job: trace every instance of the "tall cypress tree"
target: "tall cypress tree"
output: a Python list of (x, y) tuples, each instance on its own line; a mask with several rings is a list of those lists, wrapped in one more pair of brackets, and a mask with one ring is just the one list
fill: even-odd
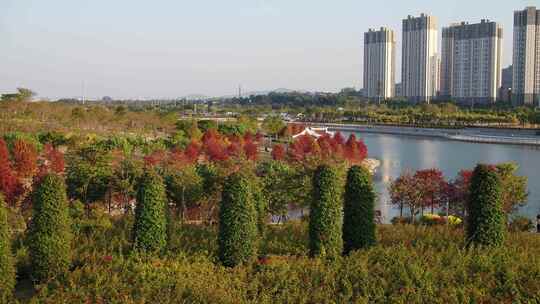
[(6, 303), (11, 297), (15, 284), (16, 274), (14, 264), (14, 260), (12, 255), (10, 243), (11, 241), (9, 234), (8, 228), (7, 211), (5, 202), (1, 193), (0, 196), (0, 275), (0, 303)]
[(502, 191), (500, 178), (495, 170), (486, 165), (478, 164), (474, 170), (471, 180), (469, 201), (467, 205), (468, 209), (467, 232), (468, 242), (472, 244), (491, 246), (498, 246), (503, 244), (505, 235), (505, 218), (502, 206)]
[(371, 174), (366, 168), (359, 166), (353, 166), (348, 171), (345, 189), (344, 217), (343, 232), (344, 252), (348, 255), (351, 251), (370, 247), (376, 244), (376, 236), (375, 234), (376, 226), (374, 220), (374, 208), (376, 196), (371, 178)]
[(342, 227), (343, 222), (342, 193), (336, 169), (326, 165), (322, 165), (317, 168), (313, 178), (313, 186), (312, 201), (310, 211), (309, 236), (309, 250), (312, 257), (316, 256), (333, 258), (341, 255), (343, 250)]
[(251, 183), (245, 176), (239, 173), (235, 173), (228, 177), (223, 187), (222, 199), (220, 205), (219, 216), (218, 255), (221, 262), (224, 266), (233, 267), (250, 261), (256, 256), (257, 252), (258, 232), (257, 221), (258, 213), (255, 204), (255, 200)]
[(146, 171), (140, 182), (137, 197), (137, 204), (135, 210), (135, 220), (133, 230), (133, 235), (134, 249), (147, 252), (158, 252), (166, 248), (168, 237), (167, 238), (168, 224), (165, 186), (162, 179), (155, 171), (150, 169)]
[(28, 237), (29, 249), (32, 267), (32, 276), (34, 280), (41, 282), (66, 273), (71, 263), (71, 244), (72, 238), (71, 223), (66, 195), (66, 188), (63, 178), (55, 174), (47, 174), (42, 180), (36, 189), (33, 194), (33, 217), (31, 223)]

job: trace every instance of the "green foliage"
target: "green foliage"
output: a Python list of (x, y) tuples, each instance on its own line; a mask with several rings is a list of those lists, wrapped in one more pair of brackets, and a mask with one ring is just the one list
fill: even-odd
[(218, 255), (221, 262), (224, 266), (233, 267), (250, 262), (256, 257), (257, 251), (258, 234), (257, 223), (257, 210), (255, 204), (252, 186), (247, 177), (239, 173), (234, 173), (228, 177), (223, 187), (223, 191), (219, 214)]
[(7, 94), (5, 94), (1, 95), (0, 101), (7, 101), (24, 102), (28, 102), (32, 100), (32, 99), (36, 94), (36, 93), (26, 88), (17, 88), (17, 93)]
[(376, 227), (374, 219), (375, 215), (374, 211), (376, 195), (374, 190), (370, 172), (366, 168), (359, 166), (354, 166), (349, 169), (345, 186), (344, 207), (343, 236), (344, 252), (347, 254), (354, 250), (362, 249), (370, 247), (376, 244)]
[(106, 193), (113, 174), (110, 162), (111, 158), (109, 153), (94, 147), (86, 147), (69, 156), (68, 159), (66, 173), (67, 192), (70, 198), (77, 199), (86, 204), (89, 213), (89, 205), (94, 202), (104, 199)]
[(257, 174), (261, 179), (263, 195), (268, 199), (268, 210), (272, 215), (276, 215), (284, 217), (287, 215), (289, 204), (295, 202), (298, 197), (296, 194), (300, 191), (307, 191), (303, 187), (298, 187), (299, 181), (303, 181), (303, 179), (296, 176), (294, 168), (283, 162), (270, 160), (259, 164), (257, 168)]
[(71, 263), (71, 242), (72, 238), (71, 223), (66, 195), (66, 188), (63, 179), (57, 175), (50, 174), (45, 176), (33, 194), (33, 215), (28, 236), (28, 243), (32, 266), (32, 278), (37, 281), (42, 282), (53, 278), (60, 275), (65, 275), (68, 270)]
[(515, 163), (511, 162), (507, 163), (496, 164), (496, 169), (501, 181), (501, 187), (506, 190), (502, 192), (502, 198), (503, 210), (508, 213), (514, 212), (515, 211), (526, 204), (528, 195), (527, 186), (528, 181), (527, 177), (515, 175), (520, 167)]
[(7, 206), (1, 194), (0, 195), (0, 275), (0, 302), (5, 303), (9, 297), (10, 298), (15, 287), (16, 277), (14, 261), (11, 250), (11, 239), (9, 231)]
[(309, 239), (310, 256), (316, 256), (334, 258), (342, 254), (343, 249), (342, 228), (343, 220), (342, 197), (341, 185), (339, 181), (338, 173), (336, 169), (326, 165), (322, 165), (317, 168), (313, 178), (313, 187), (312, 202), (310, 210)]
[(278, 134), (286, 125), (282, 118), (278, 116), (267, 116), (264, 120), (262, 126), (264, 131), (271, 135), (275, 136), (279, 135)]
[[(342, 259), (334, 260), (311, 259), (306, 257), (308, 228), (306, 223), (295, 221), (269, 227), (262, 254), (267, 256), (255, 265), (239, 266), (232, 270), (215, 263), (217, 229), (211, 226), (183, 225), (171, 236), (177, 247), (160, 257), (144, 258), (127, 254), (131, 217), (114, 221), (114, 226), (104, 232), (78, 236), (74, 250), (74, 263), (79, 266), (65, 278), (69, 285), (57, 280), (42, 286), (28, 299), (18, 299), (23, 303), (84, 303), (89, 301), (93, 303), (333, 303), (434, 303), (449, 304), (472, 303), (534, 303), (540, 301), (540, 238), (531, 233), (510, 233), (505, 247), (484, 250), (480, 248), (465, 249), (463, 232), (459, 229), (448, 229), (444, 226), (382, 226), (377, 230), (378, 244), (370, 249), (354, 252)], [(19, 262), (23, 267), (26, 259), (22, 253)]]
[(203, 178), (197, 173), (196, 166), (192, 165), (188, 165), (178, 169), (167, 170), (165, 174), (165, 181), (167, 196), (170, 201), (175, 203), (179, 215), (183, 216), (186, 209), (195, 207), (201, 198), (205, 189), (203, 187)]
[(501, 181), (496, 171), (488, 166), (480, 164), (476, 166), (471, 179), (470, 194), (468, 205), (467, 238), (470, 243), (478, 245), (495, 246), (499, 246), (503, 244), (505, 235), (505, 218), (502, 206), (502, 196)]
[(165, 187), (162, 179), (157, 173), (152, 170), (148, 170), (142, 178), (137, 195), (137, 203), (135, 211), (135, 220), (133, 228), (133, 247), (137, 250), (149, 252), (158, 252), (163, 250), (167, 245), (167, 211)]
[(509, 230), (515, 232), (529, 232), (535, 228), (533, 223), (532, 220), (526, 217), (522, 216), (516, 216), (512, 218), (512, 219), (509, 226)]

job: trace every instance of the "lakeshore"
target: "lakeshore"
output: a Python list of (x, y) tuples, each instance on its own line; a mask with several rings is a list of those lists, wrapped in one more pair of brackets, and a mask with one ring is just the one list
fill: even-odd
[(319, 127), (326, 127), (333, 131), (341, 131), (367, 133), (375, 133), (397, 135), (425, 137), (431, 137), (449, 140), (468, 142), (499, 144), (523, 145), (536, 146), (540, 146), (540, 136), (536, 136), (536, 130), (528, 129), (501, 129), (479, 128), (447, 129), (426, 128), (395, 126), (367, 125), (351, 124), (324, 123), (308, 123), (309, 125)]

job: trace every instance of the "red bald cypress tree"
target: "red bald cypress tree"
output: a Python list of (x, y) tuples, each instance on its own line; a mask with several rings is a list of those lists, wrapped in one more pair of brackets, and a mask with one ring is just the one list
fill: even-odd
[(5, 199), (8, 204), (13, 204), (16, 199), (17, 194), (19, 189), (19, 183), (9, 158), (9, 153), (6, 144), (4, 140), (0, 138), (0, 192), (4, 195)]

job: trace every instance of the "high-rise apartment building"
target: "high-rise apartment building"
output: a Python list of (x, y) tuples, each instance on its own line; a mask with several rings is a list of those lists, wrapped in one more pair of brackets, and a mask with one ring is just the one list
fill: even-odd
[(452, 25), (443, 29), (441, 76), (441, 96), (449, 97), (458, 102), (470, 104), (496, 102), (501, 85), (502, 43), (502, 27), (498, 23), (483, 19), (480, 23), (470, 24), (464, 22)]
[(408, 18), (403, 20), (402, 69), (402, 75), (403, 93), (404, 97), (412, 101), (419, 102), (429, 102), (433, 97), (437, 95), (439, 83), (438, 73), (439, 69), (438, 65), (437, 40), (437, 22), (435, 17), (422, 14), (420, 17), (416, 17), (408, 16)]
[(533, 7), (528, 7), (524, 10), (514, 12), (514, 30), (513, 53), (513, 80), (512, 91), (514, 104), (536, 105), (540, 105), (540, 11)]
[(379, 30), (371, 29), (364, 34), (364, 86), (366, 97), (372, 100), (378, 100), (391, 98), (395, 96), (395, 36), (394, 31), (384, 27)]
[(513, 69), (512, 65), (511, 65), (506, 68), (502, 69), (502, 77), (500, 94), (499, 99), (502, 101), (506, 102), (510, 102), (511, 101), (511, 97), (513, 77)]

